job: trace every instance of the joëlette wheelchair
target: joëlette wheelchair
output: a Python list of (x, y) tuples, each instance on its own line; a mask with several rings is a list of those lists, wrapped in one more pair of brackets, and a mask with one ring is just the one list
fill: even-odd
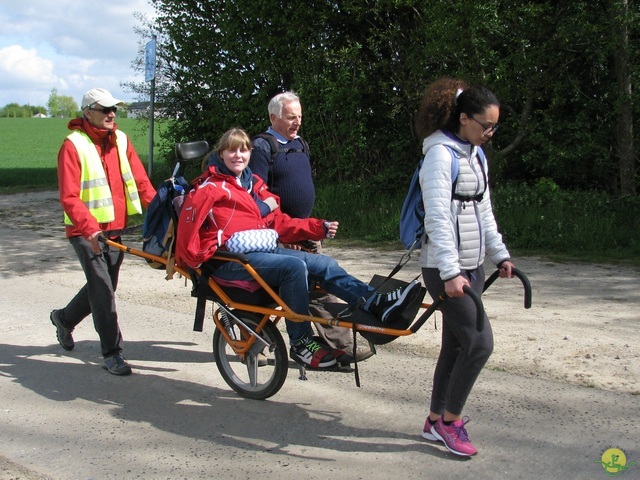
[[(295, 313), (285, 304), (274, 289), (264, 281), (252, 267), (246, 255), (218, 250), (211, 262), (196, 270), (189, 270), (173, 265), (173, 259), (157, 256), (110, 240), (102, 239), (110, 246), (143, 258), (151, 265), (166, 267), (192, 281), (192, 295), (198, 299), (194, 329), (201, 332), (207, 302), (213, 302), (212, 315), (215, 326), (213, 337), (213, 354), (218, 370), (227, 384), (242, 397), (263, 400), (275, 395), (285, 383), (289, 367), (288, 350), (278, 325), (283, 319), (314, 322), (352, 330), (356, 339), (356, 332), (375, 345), (386, 344), (398, 338), (416, 333), (447, 298), (444, 293), (430, 303), (422, 303), (427, 291), (423, 286), (420, 293), (396, 321), (390, 324), (383, 324), (374, 316), (355, 306), (342, 303), (323, 304), (334, 318), (325, 318)], [(252, 292), (235, 286), (223, 285), (214, 279), (215, 264), (220, 262), (236, 262), (241, 264), (255, 281), (256, 290)], [(210, 150), (206, 141), (180, 143), (176, 145), (177, 162), (172, 178), (189, 162), (200, 160)], [(380, 292), (386, 292), (407, 284), (391, 277), (411, 258), (409, 251), (387, 277), (376, 275), (370, 283)], [(465, 288), (465, 293), (471, 297), (477, 308), (477, 330), (483, 330), (485, 315), (481, 299), (471, 288)], [(513, 270), (524, 286), (524, 308), (531, 308), (531, 288), (527, 277), (518, 270)], [(499, 277), (497, 269), (485, 282), (485, 290)], [(300, 366), (300, 379), (306, 379), (305, 367)], [(359, 386), (357, 362), (355, 366), (356, 382)], [(415, 319), (420, 309), (425, 309), (419, 317)]]

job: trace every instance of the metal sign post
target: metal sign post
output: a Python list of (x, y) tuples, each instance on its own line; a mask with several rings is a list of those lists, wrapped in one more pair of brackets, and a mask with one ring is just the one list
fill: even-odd
[(154, 108), (155, 86), (156, 54), (156, 36), (153, 35), (152, 40), (146, 44), (145, 55), (145, 82), (151, 82), (150, 89), (149, 123), (149, 146), (148, 169), (148, 174), (151, 178), (153, 167), (154, 130)]

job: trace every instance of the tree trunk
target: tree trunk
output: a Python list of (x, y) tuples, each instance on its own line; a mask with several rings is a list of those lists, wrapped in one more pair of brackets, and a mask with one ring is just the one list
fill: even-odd
[(616, 37), (615, 45), (613, 54), (617, 87), (617, 120), (616, 139), (617, 153), (619, 161), (620, 183), (620, 195), (634, 195), (636, 191), (636, 161), (634, 152), (633, 129), (632, 84), (628, 63), (629, 59), (628, 6), (628, 0), (613, 0), (614, 29)]

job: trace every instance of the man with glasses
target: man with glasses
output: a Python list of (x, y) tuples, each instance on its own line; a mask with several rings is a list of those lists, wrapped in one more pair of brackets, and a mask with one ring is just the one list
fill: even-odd
[(63, 349), (70, 351), (75, 347), (72, 331), (90, 313), (100, 340), (105, 369), (115, 375), (130, 375), (131, 368), (122, 356), (122, 337), (119, 327), (115, 301), (115, 292), (124, 252), (99, 243), (99, 237), (105, 237), (119, 242), (121, 234), (127, 225), (128, 215), (142, 214), (142, 208), (148, 205), (156, 193), (141, 161), (127, 135), (119, 130), (115, 122), (117, 106), (123, 104), (104, 88), (94, 88), (84, 94), (81, 105), (82, 117), (70, 120), (67, 127), (72, 131), (63, 142), (58, 155), (58, 177), (60, 201), (63, 209), (66, 234), (80, 262), (86, 278), (86, 283), (64, 308), (52, 310), (49, 318), (55, 327), (58, 341)]

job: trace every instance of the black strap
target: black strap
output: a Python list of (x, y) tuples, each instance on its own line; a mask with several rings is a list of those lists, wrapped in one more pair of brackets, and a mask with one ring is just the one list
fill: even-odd
[(208, 276), (204, 273), (199, 275), (194, 271), (189, 271), (190, 277), (194, 283), (192, 295), (197, 297), (197, 301), (194, 319), (193, 331), (202, 332), (203, 330), (204, 319), (206, 308), (206, 304), (209, 291), (208, 282)]
[(357, 388), (361, 386), (358, 366), (357, 353), (357, 334), (356, 336), (357, 328), (357, 324), (354, 322), (352, 325), (353, 344), (353, 348), (352, 355), (354, 363), (354, 374)]
[(482, 173), (484, 185), (483, 192), (477, 195), (473, 196), (465, 196), (455, 193), (455, 191), (457, 184), (458, 177), (457, 175), (452, 184), (452, 200), (458, 200), (464, 202), (469, 202), (473, 201), (478, 202), (482, 201), (484, 195), (488, 187), (488, 183), (486, 174), (483, 163), (480, 157), (479, 153), (476, 153), (476, 158), (479, 165)]

